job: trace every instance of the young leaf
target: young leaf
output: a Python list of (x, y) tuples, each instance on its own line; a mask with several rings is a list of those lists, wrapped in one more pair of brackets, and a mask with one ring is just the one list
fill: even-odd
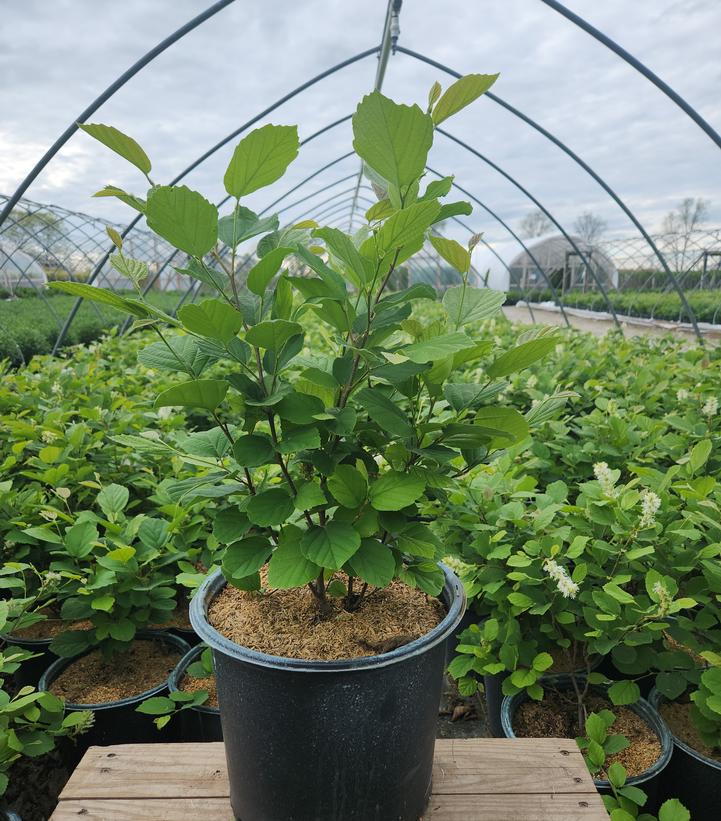
[(251, 269), (248, 274), (246, 283), (249, 290), (258, 295), (262, 296), (271, 280), (278, 272), (285, 258), (293, 249), (285, 247), (279, 247), (270, 251), (257, 262)]
[(228, 194), (237, 199), (273, 183), (283, 176), (287, 168), (297, 155), (299, 148), (299, 140), (296, 126), (281, 126), (269, 124), (252, 131), (238, 143), (224, 176), (224, 185)]
[(471, 323), (477, 323), (496, 315), (507, 298), (505, 293), (491, 289), (479, 289), (470, 287), (454, 286), (445, 291), (442, 302), (450, 320), (458, 327)]
[(691, 821), (691, 814), (678, 799), (673, 798), (664, 802), (660, 808), (658, 817), (659, 821)]
[(359, 533), (348, 523), (337, 521), (332, 521), (323, 526), (314, 527), (305, 532), (300, 543), (300, 550), (308, 560), (324, 568), (335, 570), (340, 568), (353, 556), (360, 546), (361, 541)]
[(245, 339), (251, 345), (269, 350), (277, 353), (291, 337), (303, 333), (302, 326), (295, 322), (278, 319), (264, 321), (250, 328), (246, 333)]
[(422, 240), (425, 231), (432, 225), (440, 210), (440, 204), (434, 200), (428, 200), (415, 203), (396, 212), (385, 221), (375, 237), (379, 255), (387, 255), (392, 251), (419, 239)]
[(137, 142), (114, 127), (102, 124), (78, 123), (78, 127), (135, 166), (146, 175), (151, 171), (151, 163), (147, 155)]
[(243, 324), (243, 315), (226, 302), (214, 298), (204, 300), (198, 304), (193, 303), (182, 306), (178, 312), (178, 317), (186, 328), (192, 333), (227, 343), (238, 333)]
[(200, 407), (212, 411), (223, 401), (229, 387), (228, 383), (223, 380), (205, 379), (198, 379), (179, 384), (164, 391), (157, 397), (154, 404), (155, 408), (178, 406), (189, 407)]
[(335, 471), (328, 479), (328, 488), (336, 500), (343, 506), (347, 508), (358, 508), (366, 498), (367, 488), (366, 480), (357, 469), (349, 465), (341, 464), (336, 467)]
[(374, 539), (363, 539), (360, 547), (347, 564), (350, 571), (367, 583), (377, 587), (384, 587), (390, 583), (395, 573), (395, 559), (391, 550), (385, 545)]
[(468, 105), (488, 90), (494, 83), (499, 75), (470, 74), (460, 78), (449, 87), (441, 97), (432, 112), (433, 121), (436, 126)]
[(433, 122), (417, 105), (409, 106), (395, 103), (377, 91), (365, 96), (358, 106), (352, 120), (354, 138), (353, 147), (362, 160), (383, 178), (399, 190), (411, 184), (422, 175), (433, 139)]
[(213, 248), (217, 239), (218, 212), (216, 207), (209, 202), (200, 194), (184, 186), (155, 186), (149, 193), (146, 209), (146, 215), (148, 227), (172, 245), (193, 257), (201, 258)]
[(371, 484), (369, 495), (372, 507), (381, 511), (398, 511), (416, 501), (423, 493), (425, 489), (425, 482), (417, 476), (390, 470)]
[(263, 527), (283, 524), (294, 512), (293, 500), (283, 488), (273, 488), (252, 496), (248, 504), (247, 511), (248, 518), (255, 524)]
[(125, 509), (129, 499), (129, 489), (123, 486), (113, 483), (104, 487), (98, 494), (96, 501), (105, 515), (112, 521)]
[(461, 245), (457, 241), (440, 236), (431, 234), (429, 237), (430, 242), (441, 257), (460, 273), (464, 274), (469, 271), (471, 262), (470, 253)]
[(150, 312), (141, 305), (124, 298), (115, 293), (98, 288), (94, 286), (82, 283), (54, 281), (48, 284), (50, 288), (99, 303), (106, 304), (123, 312), (132, 314), (137, 317), (144, 318), (148, 316)]

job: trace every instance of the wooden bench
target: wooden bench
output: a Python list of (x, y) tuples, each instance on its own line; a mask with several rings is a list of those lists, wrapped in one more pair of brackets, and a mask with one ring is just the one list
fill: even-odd
[[(608, 817), (574, 741), (559, 739), (476, 739), (438, 740), (436, 746), (432, 797), (425, 819), (437, 821), (607, 821)], [(91, 747), (67, 783), (51, 821), (219, 821), (232, 821), (223, 743), (191, 744), (186, 743)]]

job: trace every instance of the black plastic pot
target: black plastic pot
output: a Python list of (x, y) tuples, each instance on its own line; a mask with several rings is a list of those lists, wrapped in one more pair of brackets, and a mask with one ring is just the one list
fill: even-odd
[(22, 649), (38, 655), (34, 658), (30, 658), (22, 663), (12, 678), (18, 687), (28, 686), (37, 687), (41, 676), (51, 662), (57, 657), (49, 651), (50, 639), (28, 639), (7, 635), (2, 635), (2, 640), (8, 645)]
[[(145, 743), (174, 741), (172, 726), (161, 731), (157, 729), (150, 716), (136, 712), (137, 706), (148, 697), (165, 694), (169, 688), (167, 679), (154, 687), (135, 696), (116, 701), (97, 704), (78, 704), (66, 702), (65, 707), (66, 711), (92, 710), (94, 714), (94, 723), (91, 729), (79, 737), (78, 744), (81, 751), (93, 745), (107, 745), (129, 743)], [(187, 654), (189, 647), (185, 641), (165, 631), (148, 631), (138, 631), (136, 638), (159, 641), (177, 650), (179, 655)], [(70, 658), (60, 658), (51, 664), (40, 679), (39, 690), (50, 690), (53, 682), (63, 671), (81, 656)]]
[[(509, 674), (504, 672), (492, 675), (484, 675), (484, 691), (487, 725), (492, 736), (498, 738), (506, 737), (501, 718), (502, 703), (505, 697), (502, 690), (503, 683)], [(591, 666), (591, 670), (602, 669), (603, 658), (599, 657)], [(555, 679), (565, 674), (552, 674), (544, 677), (545, 680)]]
[(199, 644), (201, 640), (197, 633), (192, 629), (178, 628), (174, 627), (168, 629), (168, 632), (180, 638), (188, 644), (192, 648)]
[[(717, 817), (721, 803), (721, 762), (706, 757), (671, 733), (674, 746), (671, 760), (664, 774), (663, 799), (678, 798), (690, 812), (693, 820), (711, 819)], [(649, 695), (649, 701), (656, 710), (667, 700), (655, 687)]]
[(462, 583), (443, 565), (445, 584), (442, 598), (448, 612), (440, 624), (420, 639), (378, 656), (335, 661), (311, 661), (273, 656), (249, 650), (226, 639), (207, 622), (208, 605), (226, 584), (218, 571), (201, 586), (191, 605), (191, 622), (202, 639), (212, 647), (229, 775), (231, 804), (236, 818), (254, 821), (419, 821), (430, 797), (435, 734), (448, 638), (456, 631), (466, 605)]
[[(640, 775), (628, 778), (626, 784), (642, 788), (649, 798), (643, 810), (655, 812), (660, 804), (662, 775), (670, 761), (673, 750), (673, 743), (671, 734), (655, 708), (648, 702), (641, 698), (635, 703), (627, 706), (642, 718), (658, 736), (661, 746), (661, 755), (651, 767)], [(524, 691), (513, 696), (504, 697), (501, 709), (501, 720), (504, 736), (508, 738), (515, 738), (513, 723), (516, 711), (520, 705), (529, 699)], [(569, 675), (557, 675), (550, 678), (558, 689), (571, 689), (571, 680)], [(599, 794), (611, 794), (610, 782), (605, 779), (593, 779)], [(591, 685), (591, 690), (604, 695), (608, 689), (601, 686)]]
[[(180, 712), (173, 720), (179, 722), (181, 740), (189, 742), (201, 742), (222, 741), (223, 739), (219, 709), (211, 706), (199, 705)], [(183, 657), (169, 677), (168, 684), (170, 692), (180, 691), (180, 685), (188, 667), (200, 658), (201, 653), (206, 649), (205, 645), (199, 645), (192, 647)]]
[(4, 810), (0, 809), (0, 821), (22, 821), (22, 818), (18, 814), (11, 810)]

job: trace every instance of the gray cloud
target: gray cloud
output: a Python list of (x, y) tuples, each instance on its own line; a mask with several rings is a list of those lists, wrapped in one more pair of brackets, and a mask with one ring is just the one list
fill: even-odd
[[(671, 207), (684, 196), (703, 196), (712, 200), (712, 221), (721, 223), (721, 163), (713, 143), (650, 83), (577, 28), (537, 0), (452, 1), (406, 0), (401, 17), (401, 43), (462, 71), (502, 72), (495, 91), (561, 138), (602, 175), (653, 230)], [(113, 124), (133, 135), (151, 155), (157, 180), (167, 181), (208, 147), (302, 81), (379, 41), (386, 0), (295, 0), (237, 2), (166, 52), (118, 93), (91, 119)], [(10, 193), (44, 150), (82, 109), (122, 71), (169, 32), (205, 7), (207, 0), (127, 0), (122, 4), (92, 0), (26, 0), (4, 4), (0, 45), (0, 191)], [(640, 58), (689, 100), (716, 128), (721, 130), (720, 63), (715, 35), (721, 24), (719, 0), (606, 0), (576, 0), (569, 5)], [(628, 234), (632, 226), (604, 192), (552, 144), (489, 100), (483, 100), (451, 121), (449, 129), (514, 175), (568, 226), (582, 210), (594, 210), (606, 219), (613, 233)], [(76, 135), (31, 189), (30, 197), (122, 221), (127, 211), (112, 200), (92, 200), (89, 195), (107, 182), (142, 191), (142, 180), (86, 135)], [(349, 112), (372, 84), (376, 59), (371, 57), (316, 85), (275, 112), (268, 121), (298, 123), (303, 137)], [(532, 205), (500, 176), (439, 135), (431, 163), (475, 193), (513, 226)], [(284, 190), (351, 147), (350, 126), (346, 124), (308, 144), (279, 188), (253, 196), (250, 206), (262, 207)], [(438, 71), (400, 54), (391, 59), (384, 91), (398, 99), (423, 101), (432, 81), (451, 82)], [(187, 183), (214, 199), (222, 198), (222, 173), (233, 148), (230, 144), (189, 176)], [(494, 241), (508, 238), (503, 229), (479, 210), (469, 221)], [(317, 188), (354, 171), (358, 164), (350, 159), (317, 178)]]

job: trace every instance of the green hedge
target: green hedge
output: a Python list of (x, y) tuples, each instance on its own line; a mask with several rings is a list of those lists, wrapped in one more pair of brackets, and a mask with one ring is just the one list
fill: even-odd
[[(35, 355), (51, 352), (61, 326), (75, 302), (75, 297), (55, 294), (46, 301), (38, 296), (19, 299), (0, 301), (0, 360), (7, 359), (14, 365), (26, 363)], [(64, 346), (93, 341), (124, 321), (125, 315), (109, 307), (98, 309), (84, 301), (74, 319), (64, 341)], [(154, 292), (150, 298), (152, 302), (167, 311), (172, 311), (180, 300), (180, 294), (173, 292), (164, 293)]]
[[(610, 291), (608, 297), (616, 312), (623, 315), (677, 321), (690, 321), (678, 293), (655, 291)], [(685, 297), (700, 322), (721, 323), (721, 290), (687, 291)], [(568, 291), (562, 299), (565, 306), (598, 311), (608, 311), (608, 304), (605, 296), (597, 291)], [(532, 289), (524, 293), (517, 290), (509, 292), (507, 303), (512, 305), (524, 299), (533, 302), (554, 301), (550, 289)]]

